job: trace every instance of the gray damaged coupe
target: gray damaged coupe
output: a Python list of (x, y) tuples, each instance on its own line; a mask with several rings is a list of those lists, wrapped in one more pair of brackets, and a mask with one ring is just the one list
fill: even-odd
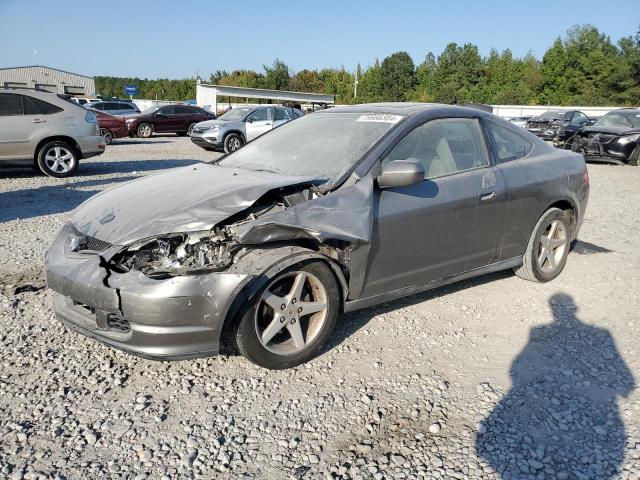
[(79, 207), (57, 236), (46, 257), (47, 284), (54, 292), (55, 312), (69, 327), (117, 348), (149, 358), (172, 359), (215, 354), (227, 345), (261, 366), (277, 369), (293, 367), (314, 357), (329, 338), (340, 313), (363, 308), (488, 272), (512, 268), (522, 278), (545, 283), (560, 274), (583, 220), (588, 196), (588, 175), (582, 155), (553, 148), (535, 136), (491, 114), (470, 108), (420, 104), (377, 104), (334, 108), (309, 115), (273, 130), (216, 162), (191, 166), (140, 179), (98, 194)]

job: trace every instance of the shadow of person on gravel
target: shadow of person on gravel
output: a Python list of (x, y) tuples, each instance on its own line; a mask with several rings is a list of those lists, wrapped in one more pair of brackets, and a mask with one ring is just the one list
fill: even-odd
[(533, 328), (528, 343), (511, 365), (512, 388), (479, 427), (476, 438), (476, 452), (504, 479), (543, 478), (572, 479), (606, 479), (614, 477), (623, 460), (626, 434), (617, 403), (618, 395), (627, 396), (636, 387), (633, 376), (617, 349), (614, 339), (608, 330), (588, 325), (576, 318), (577, 307), (569, 295), (559, 293), (551, 296), (550, 305), (555, 320), (550, 324)]

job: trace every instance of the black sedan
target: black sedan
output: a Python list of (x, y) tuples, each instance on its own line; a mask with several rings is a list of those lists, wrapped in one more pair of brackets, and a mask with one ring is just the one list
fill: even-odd
[(593, 125), (582, 128), (571, 141), (572, 150), (582, 153), (587, 161), (593, 161), (640, 166), (640, 109), (626, 108), (612, 111), (603, 116)]
[(554, 146), (559, 147), (563, 147), (567, 140), (572, 137), (582, 127), (588, 125), (590, 121), (588, 116), (582, 112), (575, 110), (564, 111), (554, 110), (545, 112), (541, 115), (529, 119), (525, 125), (526, 129), (537, 136), (545, 140), (553, 141)]
[(132, 181), (94, 196), (77, 209), (55, 239), (46, 257), (47, 283), (53, 291), (55, 314), (72, 328), (115, 347), (150, 358), (171, 359), (216, 354), (223, 340), (256, 364), (269, 368), (290, 368), (313, 358), (328, 340), (340, 313), (360, 309), (477, 275), (511, 268), (526, 281), (549, 282), (560, 274), (584, 218), (590, 185), (583, 156), (556, 148), (508, 122), (478, 109), (426, 104), (370, 104), (328, 109), (284, 124), (213, 163), (206, 163)]

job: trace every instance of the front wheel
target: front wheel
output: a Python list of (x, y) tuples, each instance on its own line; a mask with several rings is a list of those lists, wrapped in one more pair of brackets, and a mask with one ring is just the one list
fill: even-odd
[(565, 265), (570, 248), (571, 236), (571, 217), (569, 212), (556, 208), (551, 208), (542, 216), (534, 228), (525, 252), (522, 265), (514, 269), (516, 275), (524, 279), (537, 282), (548, 282), (557, 277), (562, 271)]
[(334, 328), (339, 309), (338, 300), (340, 296), (335, 278), (329, 267), (321, 261), (314, 261), (309, 263), (296, 265), (278, 274), (261, 292), (241, 315), (235, 331), (235, 342), (241, 354), (254, 363), (269, 369), (281, 369), (294, 367), (312, 359), (331, 335)]
[(148, 138), (152, 135), (153, 131), (153, 129), (151, 125), (147, 123), (143, 123), (138, 126), (137, 131), (137, 136), (143, 138)]
[(232, 152), (238, 149), (244, 145), (244, 141), (240, 135), (235, 133), (230, 133), (225, 137), (223, 147), (224, 145), (224, 150), (227, 154)]
[(46, 175), (51, 177), (62, 178), (70, 176), (74, 173), (78, 166), (79, 162), (79, 156), (75, 148), (63, 141), (54, 141), (44, 144), (39, 150), (37, 156), (37, 165), (40, 171)]

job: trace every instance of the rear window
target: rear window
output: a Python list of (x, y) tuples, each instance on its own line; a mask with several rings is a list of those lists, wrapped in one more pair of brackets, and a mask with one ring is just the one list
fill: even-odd
[(533, 143), (520, 134), (510, 128), (498, 124), (490, 121), (486, 121), (487, 128), (489, 132), (492, 141), (495, 159), (496, 163), (502, 163), (525, 157), (530, 153), (533, 148)]
[(21, 95), (18, 94), (0, 93), (0, 116), (6, 116), (23, 115), (23, 108), (22, 104)]
[(39, 99), (27, 96), (23, 96), (24, 108), (24, 114), (27, 115), (50, 114), (58, 113), (63, 111), (63, 109), (59, 107), (46, 102)]

